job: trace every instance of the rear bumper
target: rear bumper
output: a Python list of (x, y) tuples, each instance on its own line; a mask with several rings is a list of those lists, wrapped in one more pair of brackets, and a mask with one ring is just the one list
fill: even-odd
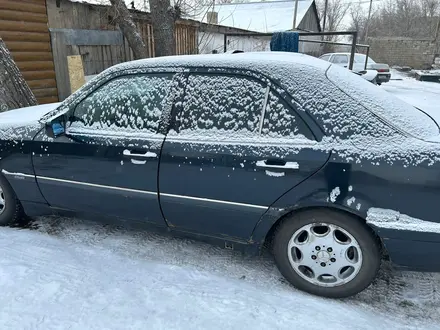
[(390, 73), (382, 73), (378, 72), (377, 77), (378, 78), (376, 78), (379, 83), (383, 83), (388, 82), (390, 81), (391, 75)]
[(426, 221), (409, 216), (396, 211), (378, 208), (370, 208), (367, 213), (367, 222), (376, 232), (382, 240), (391, 260), (395, 265), (412, 270), (419, 271), (440, 272), (440, 222), (436, 222)]
[(376, 228), (376, 231), (381, 238), (383, 242), (391, 261), (397, 266), (408, 270), (428, 272), (440, 272), (440, 234), (425, 232)]

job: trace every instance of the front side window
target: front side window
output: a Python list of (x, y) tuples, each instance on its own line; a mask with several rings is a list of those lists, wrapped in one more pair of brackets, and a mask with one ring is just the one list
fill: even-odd
[(278, 138), (291, 138), (304, 137), (310, 140), (315, 140), (314, 136), (309, 128), (290, 105), (276, 93), (271, 90), (269, 94), (262, 130), (262, 134), (269, 137)]
[(323, 55), (319, 58), (326, 61), (329, 61), (330, 57), (330, 55)]
[(258, 81), (244, 76), (209, 74), (196, 74), (189, 76), (182, 110), (177, 118), (179, 125), (179, 129), (181, 133), (190, 132), (220, 131), (225, 135), (233, 135), (237, 133), (257, 133), (264, 103), (266, 87)]
[(71, 127), (83, 126), (83, 128), (100, 130), (107, 129), (138, 131), (157, 133), (160, 121), (163, 111), (168, 111), (171, 106), (170, 95), (173, 74), (162, 74), (128, 75), (113, 79), (93, 92), (78, 104), (73, 114), (74, 122)]

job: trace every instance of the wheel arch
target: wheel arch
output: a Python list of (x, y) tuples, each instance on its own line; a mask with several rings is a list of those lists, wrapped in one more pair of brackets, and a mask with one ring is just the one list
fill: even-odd
[(377, 233), (374, 228), (367, 223), (366, 218), (350, 209), (345, 208), (340, 205), (336, 204), (332, 204), (330, 205), (315, 205), (301, 206), (290, 210), (284, 214), (275, 221), (267, 232), (262, 242), (264, 246), (271, 247), (273, 242), (274, 235), (278, 227), (286, 220), (290, 218), (294, 215), (300, 213), (312, 210), (330, 210), (334, 212), (338, 212), (350, 216), (360, 222), (364, 224), (369, 229), (379, 245), (381, 252), (383, 257), (388, 257), (387, 251), (381, 237)]

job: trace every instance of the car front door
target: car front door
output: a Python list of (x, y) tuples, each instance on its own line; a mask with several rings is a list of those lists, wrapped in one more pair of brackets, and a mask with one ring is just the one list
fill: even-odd
[(160, 133), (164, 118), (168, 118), (172, 104), (171, 95), (174, 73), (152, 73), (123, 75), (108, 81), (93, 91), (69, 111), (66, 126), (66, 134), (49, 141), (44, 131), (35, 138), (33, 161), (38, 183), (43, 195), (52, 207), (70, 210), (80, 213), (102, 215), (165, 225), (158, 202), (157, 183), (158, 167), (161, 148), (165, 135)]
[(328, 153), (313, 150), (312, 146), (316, 143), (314, 136), (309, 128), (295, 112), (290, 104), (282, 99), (267, 83), (245, 75), (232, 75), (217, 73), (193, 72), (188, 79), (185, 97), (181, 103), (176, 120), (176, 131), (170, 131), (166, 138), (162, 152), (159, 179), (160, 203), (166, 219), (171, 227), (206, 235), (244, 240), (248, 238), (259, 219), (278, 198), (317, 171), (328, 159)]

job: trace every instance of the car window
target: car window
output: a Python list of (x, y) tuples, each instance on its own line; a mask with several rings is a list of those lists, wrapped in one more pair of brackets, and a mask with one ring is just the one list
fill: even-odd
[(178, 115), (176, 119), (179, 124), (179, 130), (181, 133), (199, 131), (214, 130), (218, 130), (228, 134), (234, 134), (239, 132), (254, 133), (258, 132), (259, 124), (263, 107), (266, 88), (263, 84), (256, 80), (244, 76), (212, 74), (194, 74), (189, 77), (184, 98), (182, 110)]
[(78, 104), (74, 112), (73, 116), (75, 120), (73, 127), (82, 126), (86, 128), (99, 129), (140, 130), (153, 133), (157, 132), (160, 120), (163, 110), (171, 105), (167, 96), (170, 92), (173, 75), (166, 72), (166, 74), (136, 75), (124, 76), (113, 79), (93, 92)]
[(346, 55), (334, 55), (332, 59), (332, 62), (336, 64), (347, 64), (348, 62), (348, 56)]
[[(366, 59), (366, 55), (362, 54), (355, 54), (354, 61), (356, 63), (363, 63), (361, 64), (365, 63)], [(375, 63), (369, 56), (368, 59), (368, 64), (375, 64)]]
[(329, 61), (331, 55), (324, 55), (319, 58), (326, 61)]
[[(350, 112), (354, 109), (359, 112), (363, 108), (367, 110), (391, 126), (421, 139), (431, 141), (429, 140), (438, 141), (439, 130), (435, 122), (425, 114), (412, 106), (383, 89), (376, 86), (340, 67), (333, 66), (326, 72), (328, 80), (333, 85), (328, 85), (329, 93), (335, 94), (330, 88), (336, 91), (341, 91), (349, 98), (345, 106)], [(363, 122), (367, 123), (366, 119), (356, 122), (358, 127)], [(371, 134), (367, 128), (367, 134)]]
[(269, 94), (262, 130), (262, 135), (277, 138), (290, 138), (303, 136), (311, 140), (315, 140), (314, 136), (309, 128), (290, 105), (275, 92), (271, 90)]

